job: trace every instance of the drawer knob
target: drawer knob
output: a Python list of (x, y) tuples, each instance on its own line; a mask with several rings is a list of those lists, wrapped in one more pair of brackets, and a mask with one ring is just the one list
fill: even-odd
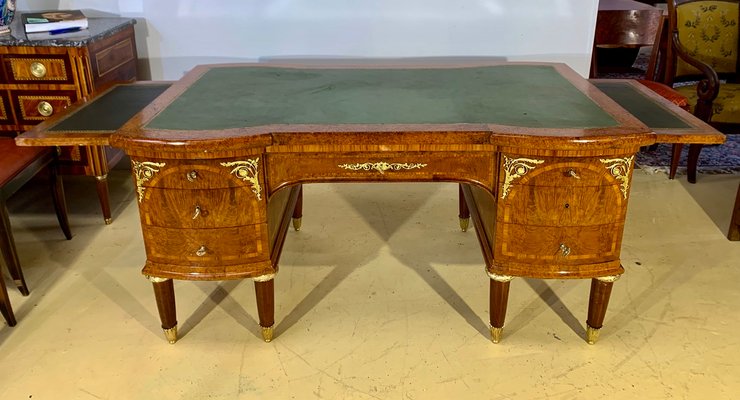
[(196, 206), (192, 218), (194, 220), (201, 215), (201, 208), (200, 206)]
[(563, 257), (567, 257), (570, 254), (571, 250), (568, 246), (563, 243), (561, 243), (559, 247)]
[(576, 179), (580, 179), (580, 177), (576, 172), (575, 170), (571, 169), (569, 169), (566, 173), (567, 175)]
[(44, 101), (40, 101), (37, 106), (37, 110), (39, 114), (45, 117), (47, 117), (53, 114), (53, 106), (48, 102)]
[(206, 247), (203, 245), (202, 245), (197, 249), (195, 254), (200, 257), (206, 255), (207, 251)]
[(193, 182), (197, 179), (198, 175), (197, 171), (193, 170), (186, 174), (186, 176), (188, 181)]
[(30, 71), (33, 76), (37, 78), (44, 78), (47, 72), (47, 69), (43, 63), (39, 62), (33, 62), (30, 66)]

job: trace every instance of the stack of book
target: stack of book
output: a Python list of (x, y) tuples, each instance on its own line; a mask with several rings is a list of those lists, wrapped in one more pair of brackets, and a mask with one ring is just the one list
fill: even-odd
[(61, 33), (74, 32), (88, 28), (88, 20), (84, 14), (79, 10), (56, 10), (52, 11), (47, 11), (22, 14), (22, 21), (27, 34), (34, 33), (45, 32), (52, 35)]

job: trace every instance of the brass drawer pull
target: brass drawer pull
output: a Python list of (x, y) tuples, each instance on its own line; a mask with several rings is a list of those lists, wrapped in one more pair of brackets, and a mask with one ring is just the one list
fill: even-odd
[(201, 215), (201, 207), (196, 205), (194, 213), (192, 217), (193, 221), (194, 220)]
[(42, 116), (47, 117), (53, 114), (53, 106), (48, 102), (44, 101), (40, 101), (37, 106), (37, 110)]
[(566, 257), (570, 254), (571, 250), (568, 246), (563, 243), (561, 243), (559, 247), (560, 250), (562, 254), (562, 256)]
[(46, 76), (47, 70), (46, 66), (42, 63), (37, 61), (30, 64), (30, 72), (33, 76), (37, 78), (42, 78)]
[(198, 175), (197, 171), (193, 170), (186, 174), (187, 180), (191, 182), (193, 182), (197, 179)]
[(571, 169), (569, 169), (566, 174), (571, 177), (575, 178), (576, 179), (580, 179), (580, 177), (576, 172), (575, 170)]
[(200, 257), (206, 255), (207, 251), (206, 247), (203, 245), (201, 245), (197, 250), (195, 254)]

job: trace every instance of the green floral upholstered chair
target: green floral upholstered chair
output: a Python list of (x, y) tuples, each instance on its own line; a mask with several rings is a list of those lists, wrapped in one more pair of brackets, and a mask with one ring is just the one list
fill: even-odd
[[(669, 26), (669, 44), (666, 49), (666, 61), (664, 81), (689, 99), (691, 113), (726, 133), (740, 132), (740, 86), (738, 79), (738, 40), (740, 29), (740, 1), (736, 0), (672, 0), (668, 2)], [(701, 145), (690, 145), (688, 160), (689, 182), (695, 182), (695, 172)]]

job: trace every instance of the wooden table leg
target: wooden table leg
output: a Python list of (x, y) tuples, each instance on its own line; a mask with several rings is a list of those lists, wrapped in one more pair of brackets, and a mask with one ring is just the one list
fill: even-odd
[(159, 314), (165, 336), (170, 344), (174, 344), (177, 340), (177, 325), (174, 287), (172, 279), (167, 278), (147, 277), (152, 282), (156, 301)]
[(105, 223), (110, 224), (112, 223), (107, 176), (109, 172), (108, 161), (105, 146), (86, 146), (86, 148), (89, 160), (89, 171), (88, 173), (94, 176), (96, 180), (96, 188), (100, 203)]
[(50, 182), (54, 206), (58, 221), (63, 232), (67, 240), (71, 240), (72, 236), (68, 218), (66, 200), (63, 187), (62, 178), (58, 171), (57, 165), (52, 165), (49, 167), (50, 175)]
[(4, 198), (0, 197), (0, 251), (11, 276), (14, 282), (23, 296), (27, 296), (29, 291), (24, 278), (18, 257), (13, 237), (6, 203)]
[(740, 185), (738, 185), (738, 189), (731, 219), (728, 234), (727, 236), (729, 240), (734, 241), (740, 241)]
[(10, 301), (4, 280), (0, 276), (0, 311), (5, 319), (9, 326), (15, 326), (17, 322), (13, 313)]
[(462, 187), (463, 184), (459, 184), (459, 218), (460, 227), (463, 232), (466, 232), (469, 226), (470, 217), (470, 213), (465, 199), (464, 194)]
[(619, 275), (594, 278), (592, 280), (589, 301), (587, 323), (587, 340), (588, 344), (594, 344), (598, 339), (600, 330), (603, 324), (613, 284), (619, 277)]
[(299, 189), (298, 196), (293, 212), (292, 219), (292, 223), (295, 231), (299, 231), (301, 227), (302, 219), (303, 197), (302, 184)]
[(499, 343), (502, 336), (502, 332), (506, 315), (510, 283), (513, 277), (505, 275), (497, 275), (489, 272), (490, 282), (490, 293), (489, 297), (490, 315), (490, 325), (491, 339), (493, 343)]
[(262, 335), (265, 342), (269, 342), (273, 339), (274, 327), (274, 273), (260, 277), (254, 278), (257, 305), (258, 309), (259, 323), (262, 329)]

